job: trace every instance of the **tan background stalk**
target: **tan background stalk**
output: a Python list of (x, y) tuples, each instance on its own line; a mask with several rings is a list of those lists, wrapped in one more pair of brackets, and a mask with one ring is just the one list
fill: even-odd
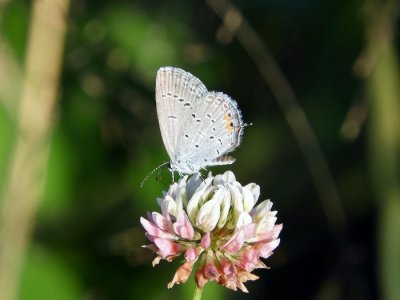
[(400, 110), (400, 80), (399, 63), (394, 44), (394, 34), (399, 6), (397, 1), (372, 1), (368, 2), (366, 9), (367, 51), (359, 62), (361, 69), (366, 76), (370, 118), (369, 123), (370, 153), (372, 181), (374, 187), (379, 211), (378, 228), (377, 232), (378, 236), (378, 260), (379, 264), (382, 299), (393, 300), (400, 299), (400, 288), (399, 284), (400, 270), (400, 122), (399, 118)]
[(19, 276), (34, 221), (35, 215), (43, 188), (44, 178), (48, 158), (49, 138), (54, 121), (54, 116), (53, 112), (58, 94), (58, 87), (66, 29), (67, 13), (69, 5), (69, 0), (38, 0), (33, 2), (24, 80), (16, 123), (18, 131), (14, 153), (10, 166), (8, 181), (6, 186), (0, 222), (0, 283), (1, 299), (6, 300), (16, 299), (17, 295)]

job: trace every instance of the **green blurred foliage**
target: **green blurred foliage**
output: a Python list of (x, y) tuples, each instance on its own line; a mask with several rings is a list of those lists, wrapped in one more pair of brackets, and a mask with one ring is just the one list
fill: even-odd
[[(246, 128), (242, 145), (233, 153), (237, 160), (231, 167), (239, 181), (260, 183), (262, 199), (271, 198), (278, 213), (278, 221), (284, 223), (280, 245), (268, 262), (271, 269), (257, 272), (261, 280), (247, 284), (251, 294), (233, 293), (213, 284), (206, 286), (203, 299), (378, 299), (378, 279), (375, 230), (377, 199), (372, 195), (373, 184), (368, 174), (369, 153), (366, 146), (366, 133), (360, 120), (360, 131), (353, 135), (343, 132), (343, 125), (351, 108), (357, 105), (365, 109), (366, 103), (363, 82), (352, 73), (353, 65), (364, 48), (364, 33), (361, 1), (239, 1), (235, 2), (272, 52), (295, 90), (325, 153), (348, 218), (349, 229), (339, 239), (329, 226), (302, 153), (285, 119), (256, 67), (238, 41), (220, 39), (221, 21), (203, 1), (74, 1), (68, 19), (69, 24), (59, 99), (48, 164), (46, 185), (30, 247), (27, 253), (20, 286), (20, 299), (189, 299), (193, 292), (193, 282), (167, 290), (167, 284), (173, 276), (178, 264), (163, 262), (153, 269), (150, 262), (155, 255), (139, 247), (147, 243), (138, 218), (157, 208), (156, 199), (171, 181), (169, 172), (165, 169), (153, 176), (140, 189), (140, 183), (151, 170), (168, 159), (161, 140), (156, 115), (154, 93), (156, 71), (160, 66), (171, 65), (184, 68), (199, 77), (210, 90), (221, 90), (235, 98), (243, 112), (245, 121), (254, 124)], [(4, 5), (1, 21), (1, 41), (9, 48), (7, 60), (16, 62), (19, 72), (23, 67), (29, 24), (30, 2), (15, 0)], [(15, 136), (15, 106), (17, 101), (19, 77), (4, 82), (16, 81), (13, 91), (0, 91), (0, 179), (6, 178)], [(228, 168), (218, 167), (211, 170), (216, 173)], [(0, 180), (0, 192), (3, 192), (4, 180)], [(6, 78), (0, 69), (0, 79)]]

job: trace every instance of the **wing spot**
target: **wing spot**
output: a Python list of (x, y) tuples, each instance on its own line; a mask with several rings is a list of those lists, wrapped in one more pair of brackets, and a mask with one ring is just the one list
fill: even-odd
[(183, 104), (185, 105), (183, 106), (189, 107), (192, 105), (188, 102), (187, 102)]
[(187, 138), (190, 136), (186, 134), (184, 135), (186, 139)]
[(167, 93), (168, 97), (169, 96), (173, 95), (171, 93)]
[(185, 100), (182, 98), (181, 98), (177, 101), (182, 102)]
[(173, 95), (174, 98), (178, 98), (178, 95)]
[(162, 94), (162, 97), (165, 98), (167, 96), (164, 94)]
[(196, 120), (197, 123), (201, 122), (201, 119), (199, 118), (197, 119)]
[(196, 118), (196, 115), (194, 113), (190, 115), (193, 116), (191, 117)]
[(171, 115), (167, 117), (170, 119), (177, 119), (177, 116)]
[(213, 131), (217, 131), (216, 130), (215, 126), (214, 128), (212, 128)]
[(211, 115), (208, 113), (205, 115), (209, 118), (211, 118)]
[(198, 148), (199, 148), (199, 145), (196, 144), (195, 147)]
[(223, 144), (221, 139), (220, 139), (217, 140), (219, 141), (222, 146)]
[(214, 139), (214, 136), (211, 136), (208, 138), (213, 139)]
[(213, 119), (210, 121), (213, 123), (217, 122)]
[(219, 156), (220, 152), (219, 149), (218, 151), (217, 149), (216, 152)]

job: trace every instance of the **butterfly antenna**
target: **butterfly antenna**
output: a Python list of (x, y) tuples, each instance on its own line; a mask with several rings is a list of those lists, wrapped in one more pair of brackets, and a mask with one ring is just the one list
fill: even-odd
[(165, 162), (158, 166), (149, 173), (142, 181), (140, 187), (142, 188), (145, 182), (145, 180), (146, 182), (148, 178), (154, 174), (157, 170), (161, 169), (161, 168), (169, 163), (169, 161), (168, 161), (166, 162)]

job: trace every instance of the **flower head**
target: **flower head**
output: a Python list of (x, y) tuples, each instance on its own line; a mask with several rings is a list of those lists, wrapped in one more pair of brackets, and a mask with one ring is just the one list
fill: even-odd
[(210, 176), (203, 181), (197, 173), (190, 177), (186, 176), (170, 186), (168, 192), (163, 192), (163, 197), (157, 199), (161, 209), (161, 213), (155, 212), (149, 213), (147, 219), (141, 217), (141, 223), (146, 231), (146, 236), (153, 243), (145, 246), (158, 254), (153, 263), (153, 267), (162, 259), (170, 261), (183, 254), (185, 261), (177, 270), (173, 279), (168, 285), (169, 289), (175, 284), (186, 282), (193, 269), (195, 262), (199, 260), (199, 264), (195, 275), (196, 285), (201, 288), (210, 280), (234, 290), (240, 289), (247, 292), (244, 282), (259, 278), (250, 272), (258, 268), (267, 268), (260, 258), (268, 258), (279, 244), (278, 237), (283, 224), (275, 225), (277, 211), (271, 211), (272, 201), (266, 200), (256, 205), (260, 192), (259, 186), (253, 183), (243, 186), (236, 180), (234, 175), (230, 170), (221, 175)]

